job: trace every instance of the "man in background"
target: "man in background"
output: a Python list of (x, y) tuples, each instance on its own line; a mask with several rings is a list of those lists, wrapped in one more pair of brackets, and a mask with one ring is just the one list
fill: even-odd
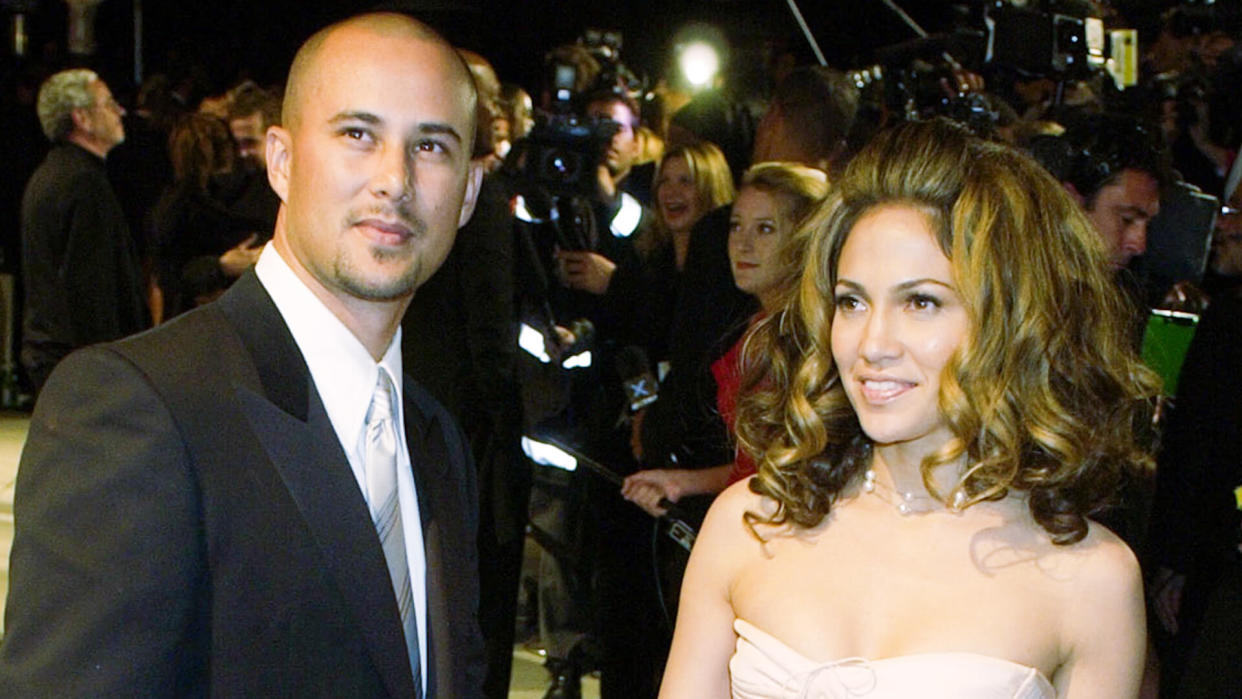
[[(267, 181), (265, 135), (269, 127), (280, 125), (280, 98), (248, 80), (230, 91), (227, 112), (227, 123), (236, 148), (237, 164), (228, 181), (221, 184), (219, 195), (232, 214), (260, 221), (274, 222), (279, 202)], [(262, 243), (267, 237), (261, 234), (256, 240)]]
[(1037, 142), (1032, 146), (1033, 154), (1062, 184), (1081, 206), (1106, 245), (1113, 268), (1121, 271), (1146, 251), (1148, 223), (1159, 212), (1161, 188), (1168, 178), (1165, 152), (1157, 130), (1147, 128), (1131, 116), (1105, 113), (1088, 116), (1070, 126), (1062, 136)]
[(106, 85), (93, 71), (78, 69), (59, 72), (46, 80), (40, 89), (36, 107), (42, 128), (53, 147), (27, 184), (22, 204), (22, 269), (26, 298), (21, 358), (37, 396), (55, 365), (74, 349), (95, 343), (117, 339), (143, 329), (148, 323), (143, 298), (140, 269), (125, 214), (106, 176), (105, 157), (126, 138), (120, 117), (125, 113)]

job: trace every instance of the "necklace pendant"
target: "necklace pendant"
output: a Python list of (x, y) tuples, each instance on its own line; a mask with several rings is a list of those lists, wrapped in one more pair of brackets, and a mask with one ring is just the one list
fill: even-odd
[(864, 474), (864, 480), (862, 486), (863, 490), (868, 493), (874, 492), (876, 484), (876, 476), (874, 470), (870, 469), (867, 469)]
[(966, 493), (959, 489), (954, 494), (949, 509), (956, 513), (960, 513), (964, 508), (966, 501)]

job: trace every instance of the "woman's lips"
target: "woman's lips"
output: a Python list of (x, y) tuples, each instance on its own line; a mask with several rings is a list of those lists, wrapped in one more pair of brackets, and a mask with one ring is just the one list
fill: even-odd
[(873, 404), (882, 404), (891, 402), (911, 389), (917, 384), (912, 382), (894, 379), (858, 379), (864, 399)]
[(664, 208), (665, 219), (670, 218), (679, 217), (688, 212), (689, 208), (686, 204), (666, 204)]

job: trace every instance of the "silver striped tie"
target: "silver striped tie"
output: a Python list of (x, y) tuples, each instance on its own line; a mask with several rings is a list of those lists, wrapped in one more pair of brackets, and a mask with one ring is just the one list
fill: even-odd
[(417, 698), (422, 696), (421, 668), (416, 619), (397, 489), (397, 449), (398, 443), (394, 411), (393, 386), (386, 371), (381, 369), (365, 422), (366, 436), (365, 462), (368, 500), (372, 518), (386, 559), (402, 622)]

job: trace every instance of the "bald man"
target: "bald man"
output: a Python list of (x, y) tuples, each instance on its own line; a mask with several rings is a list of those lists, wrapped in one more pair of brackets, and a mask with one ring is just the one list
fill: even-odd
[(460, 432), (444, 410), (402, 374), (399, 320), (416, 290), (440, 265), (473, 209), (481, 174), (470, 161), (477, 98), (469, 73), (451, 47), (429, 29), (400, 14), (369, 14), (329, 27), (305, 42), (291, 68), (281, 127), (268, 129), (265, 146), (269, 180), (282, 202), (273, 238), (254, 268), (218, 301), (145, 335), (72, 354), (52, 375), (37, 405), (18, 476), (5, 638), (0, 646), (0, 696), (201, 696), (478, 697), (484, 664), (477, 626), (476, 496), (473, 473)]

